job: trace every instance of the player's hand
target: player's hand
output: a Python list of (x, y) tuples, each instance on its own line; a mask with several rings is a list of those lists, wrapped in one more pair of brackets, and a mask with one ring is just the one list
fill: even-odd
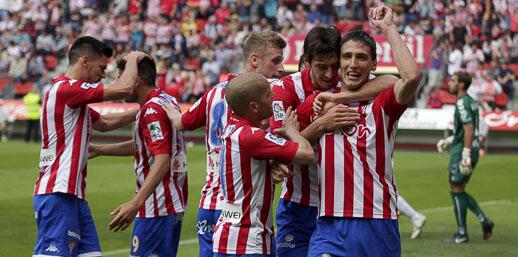
[(181, 112), (173, 105), (169, 103), (165, 103), (164, 105), (164, 109), (166, 112), (167, 116), (172, 123), (178, 128), (180, 127), (179, 124), (175, 123), (181, 120)]
[(286, 164), (280, 163), (276, 161), (273, 161), (271, 165), (271, 170), (272, 176), (274, 183), (279, 183), (283, 181), (285, 177), (293, 176), (293, 171), (290, 171)]
[(298, 119), (296, 114), (293, 110), (291, 106), (287, 108), (284, 120), (283, 119), (282, 127), (274, 131), (275, 134), (281, 137), (289, 138), (289, 135), (293, 133), (297, 133), (299, 130), (299, 124)]
[(445, 154), (448, 145), (445, 139), (440, 139), (436, 145), (437, 149), (437, 151), (441, 154)]
[(394, 26), (393, 19), (393, 12), (391, 8), (382, 4), (379, 4), (378, 6), (369, 10), (369, 20), (371, 24), (380, 30), (384, 33), (391, 27)]
[(327, 92), (323, 92), (319, 94), (318, 94), (313, 103), (313, 110), (317, 116), (325, 112), (324, 108), (326, 103), (329, 102), (334, 102), (334, 94), (332, 93)]
[(149, 56), (145, 53), (140, 51), (133, 51), (131, 52), (122, 58), (127, 62), (134, 61), (136, 63), (137, 63), (141, 60), (146, 56)]
[(90, 144), (89, 143), (88, 152), (88, 159), (92, 159), (100, 155), (100, 153), (99, 148), (101, 147), (100, 145)]
[(471, 163), (471, 150), (472, 149), (464, 147), (466, 148), (463, 148), (462, 157), (462, 159), (459, 165), (459, 169), (461, 174), (467, 176), (471, 175), (473, 169)]
[(333, 107), (325, 113), (325, 114), (318, 118), (318, 122), (322, 124), (325, 128), (325, 132), (330, 132), (340, 128), (349, 127), (354, 126), (360, 119), (360, 114), (354, 109), (346, 106), (342, 104), (338, 104)]
[(116, 232), (120, 230), (122, 231), (124, 230), (129, 226), (136, 216), (139, 206), (137, 206), (135, 202), (131, 201), (128, 202), (123, 204), (118, 207), (111, 212), (110, 215), (115, 215), (115, 216), (112, 220), (109, 225), (109, 230)]

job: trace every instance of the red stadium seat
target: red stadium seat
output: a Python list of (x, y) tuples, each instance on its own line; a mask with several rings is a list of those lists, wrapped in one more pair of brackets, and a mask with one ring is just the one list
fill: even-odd
[(9, 76), (0, 76), (0, 92), (3, 92), (4, 90), (9, 84), (12, 80), (13, 79)]

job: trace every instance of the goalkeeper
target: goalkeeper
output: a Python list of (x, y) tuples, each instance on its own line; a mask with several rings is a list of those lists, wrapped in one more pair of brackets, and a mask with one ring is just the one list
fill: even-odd
[[(471, 83), (471, 79), (470, 75), (464, 72), (457, 72), (451, 78), (448, 84), (450, 93), (455, 94), (457, 99), (454, 116), (454, 124), (451, 157), (448, 169), (451, 188), (451, 192), (454, 208), (454, 212), (457, 224), (457, 232), (447, 241), (451, 243), (464, 243), (468, 241), (468, 237), (466, 225), (466, 217), (468, 208), (477, 216), (482, 225), (483, 235), (483, 239), (485, 240), (491, 237), (494, 224), (484, 213), (474, 198), (465, 191), (465, 186), (469, 180), (478, 160), (479, 156), (478, 125), (479, 121), (478, 106), (476, 103), (466, 92)], [(438, 148), (443, 148), (442, 145), (438, 144)]]

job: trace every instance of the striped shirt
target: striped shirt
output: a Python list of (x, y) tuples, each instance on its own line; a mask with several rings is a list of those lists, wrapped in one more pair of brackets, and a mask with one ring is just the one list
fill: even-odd
[[(274, 94), (272, 106), (273, 110), (273, 115), (270, 121), (270, 127), (272, 131), (281, 127), (285, 112), (290, 105), (294, 111), (309, 95), (319, 90), (318, 87), (312, 84), (310, 76), (310, 69), (306, 68), (300, 72), (295, 73), (284, 77), (276, 82), (272, 84), (272, 93)], [(314, 162), (309, 165), (290, 165), (289, 168), (294, 171), (294, 175), (284, 179), (281, 191), (281, 198), (289, 201), (308, 206), (318, 206), (319, 202), (317, 164)]]
[(42, 141), (40, 153), (39, 176), (34, 189), (34, 195), (50, 194), (59, 192), (74, 195), (81, 199), (85, 199), (87, 169), (88, 147), (90, 140), (92, 124), (99, 117), (98, 113), (89, 108), (86, 104), (103, 101), (103, 84), (91, 84), (81, 81), (70, 79), (64, 76), (53, 78), (53, 86), (45, 93), (42, 106), (42, 113), (40, 117)]
[(158, 89), (155, 89), (148, 95), (137, 116), (135, 132), (135, 162), (134, 164), (136, 177), (137, 191), (142, 187), (153, 163), (156, 155), (162, 154), (166, 154), (170, 156), (170, 172), (158, 185), (153, 193), (146, 199), (145, 203), (138, 211), (137, 217), (158, 217), (171, 215), (184, 211), (187, 197), (186, 192), (187, 169), (186, 164), (186, 155), (183, 134), (176, 129), (169, 120), (163, 107), (165, 103), (169, 103), (180, 110), (174, 97), (170, 96)]
[(232, 116), (230, 121), (226, 128), (222, 137), (223, 143), (221, 150), (220, 180), (222, 181), (222, 191), (225, 196), (225, 200), (222, 209), (222, 213), (215, 227), (213, 239), (213, 252), (224, 254), (270, 254), (272, 250), (273, 236), (273, 218), (272, 214), (273, 192), (273, 183), (269, 167), (269, 159), (274, 159), (285, 162), (291, 161), (294, 157), (298, 148), (298, 143), (279, 138), (266, 131), (252, 126), (248, 121), (238, 117)]
[[(182, 125), (187, 130), (193, 130), (201, 127), (206, 126), (205, 134), (206, 148), (207, 153), (206, 158), (206, 174), (205, 184), (201, 191), (201, 198), (199, 208), (210, 210), (220, 210), (223, 197), (220, 190), (219, 169), (219, 154), (221, 146), (221, 134), (227, 123), (228, 117), (227, 104), (224, 98), (224, 91), (229, 81), (224, 81), (214, 86), (208, 91), (186, 112), (182, 116)], [(228, 79), (231, 80), (236, 75), (230, 74)]]
[[(319, 216), (367, 218), (372, 219), (397, 219), (396, 203), (397, 199), (397, 189), (392, 169), (391, 160), (399, 117), (404, 113), (406, 107), (397, 103), (393, 86), (378, 95), (374, 100), (350, 104), (350, 108), (356, 108), (361, 116), (359, 123), (355, 126), (347, 130), (340, 129), (332, 133), (326, 133), (318, 140), (318, 170), (320, 181), (320, 195)], [(317, 94), (313, 94), (299, 108), (298, 114), (302, 127), (306, 126), (313, 118), (312, 104)]]

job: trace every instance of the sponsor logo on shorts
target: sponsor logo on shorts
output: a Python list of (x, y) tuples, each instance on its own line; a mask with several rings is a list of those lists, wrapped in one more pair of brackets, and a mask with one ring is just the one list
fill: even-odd
[(198, 221), (196, 226), (197, 228), (197, 232), (199, 235), (203, 235), (206, 233), (213, 233), (214, 231), (214, 225), (210, 225), (207, 220), (201, 220), (203, 221)]
[(76, 240), (81, 240), (81, 238), (79, 234), (75, 232), (69, 230), (68, 232), (67, 230), (67, 235), (71, 237), (78, 239)]
[(331, 255), (327, 253), (324, 253), (323, 255), (322, 253), (322, 257), (331, 257)]
[(289, 234), (284, 237), (284, 240), (286, 241), (277, 243), (277, 248), (288, 248), (292, 249), (296, 247), (296, 244), (292, 243), (293, 239), (294, 241), (294, 236), (291, 234)]

